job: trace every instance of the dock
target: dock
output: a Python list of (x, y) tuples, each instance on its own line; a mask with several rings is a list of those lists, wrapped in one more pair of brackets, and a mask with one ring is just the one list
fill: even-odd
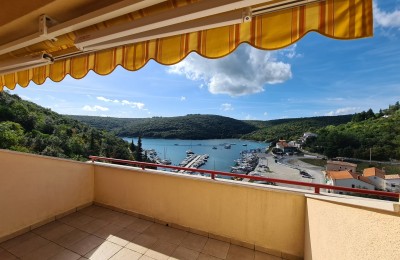
[[(179, 166), (189, 168), (194, 168), (196, 169), (200, 167), (206, 163), (209, 156), (207, 154), (201, 155), (193, 154), (188, 157), (179, 164)], [(186, 170), (180, 170), (177, 172), (182, 173), (189, 172)]]

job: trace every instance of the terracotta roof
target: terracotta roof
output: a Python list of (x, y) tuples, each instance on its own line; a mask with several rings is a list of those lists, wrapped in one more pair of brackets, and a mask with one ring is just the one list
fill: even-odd
[(277, 143), (279, 145), (283, 147), (288, 147), (289, 145), (285, 142), (287, 141), (281, 141)]
[(385, 175), (385, 179), (400, 179), (400, 174), (392, 174), (390, 175)]
[(363, 176), (368, 177), (374, 176), (378, 177), (382, 179), (385, 179), (385, 173), (381, 170), (375, 167), (371, 167), (373, 168), (367, 168), (363, 170)]
[(365, 182), (369, 184), (374, 185), (369, 179), (363, 176), (351, 172), (346, 170), (347, 171), (329, 171), (327, 172), (328, 176), (334, 180), (349, 179), (357, 179), (357, 180)]
[(328, 162), (327, 160), (327, 164), (334, 164), (338, 165), (347, 166), (357, 167), (357, 164), (347, 163), (349, 162), (337, 161), (333, 161), (329, 160)]
[(335, 180), (342, 179), (353, 179), (353, 178), (352, 174), (348, 171), (327, 171), (328, 176), (331, 176), (329, 177)]

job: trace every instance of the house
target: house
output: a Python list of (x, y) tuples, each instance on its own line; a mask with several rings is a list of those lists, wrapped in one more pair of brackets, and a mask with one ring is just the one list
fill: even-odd
[(386, 184), (386, 188), (384, 188), (388, 191), (395, 192), (400, 192), (400, 174), (392, 174), (390, 175), (385, 175)]
[(385, 172), (375, 167), (370, 167), (372, 168), (367, 168), (363, 170), (363, 176), (369, 179), (370, 182), (374, 184), (377, 189), (381, 190), (385, 190), (386, 186), (385, 176)]
[(327, 160), (326, 171), (346, 171), (356, 172), (357, 164), (350, 163), (341, 161), (333, 161), (329, 160), (328, 162)]
[[(374, 185), (369, 179), (365, 177), (355, 173), (348, 170), (343, 170), (345, 171), (327, 171), (326, 180), (326, 181), (328, 185), (339, 186), (350, 188), (358, 188), (362, 189), (375, 190), (375, 186)], [(341, 194), (346, 192), (336, 192)]]
[(283, 151), (283, 153), (292, 153), (297, 151), (297, 147), (291, 145), (286, 142), (286, 140), (279, 140), (276, 144), (276, 148), (277, 148)]

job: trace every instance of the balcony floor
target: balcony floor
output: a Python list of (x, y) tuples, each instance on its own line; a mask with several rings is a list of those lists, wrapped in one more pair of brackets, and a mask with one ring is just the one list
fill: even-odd
[(91, 206), (71, 214), (0, 244), (0, 259), (72, 259), (144, 259), (217, 259), (233, 259), (244, 260), (248, 259), (257, 260), (261, 259), (276, 260), (281, 258), (214, 239), (162, 225), (98, 206)]

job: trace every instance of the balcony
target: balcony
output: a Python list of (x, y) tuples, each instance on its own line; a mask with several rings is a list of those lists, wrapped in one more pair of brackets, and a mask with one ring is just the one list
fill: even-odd
[(1, 167), (0, 174), (0, 259), (78, 259), (82, 257), (93, 259), (335, 259), (396, 259), (400, 253), (399, 244), (400, 215), (398, 202), (381, 201), (333, 194), (315, 194), (311, 191), (256, 184), (250, 184), (234, 181), (170, 173), (161, 171), (100, 163), (85, 163), (0, 150)]

